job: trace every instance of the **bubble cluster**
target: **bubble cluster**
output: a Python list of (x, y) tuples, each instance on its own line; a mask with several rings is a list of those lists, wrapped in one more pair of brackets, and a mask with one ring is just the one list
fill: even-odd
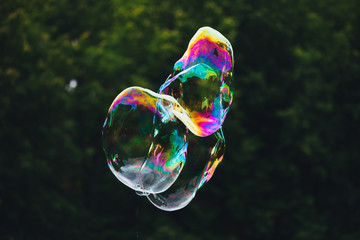
[(106, 156), (108, 165), (113, 174), (124, 184), (133, 189), (140, 195), (146, 196), (152, 204), (163, 210), (171, 211), (183, 208), (193, 199), (198, 189), (211, 178), (217, 166), (223, 159), (225, 147), (225, 139), (221, 128), (232, 101), (233, 95), (231, 85), (234, 59), (231, 44), (221, 33), (209, 27), (204, 27), (199, 29), (191, 40), (182, 58), (175, 63), (174, 71), (156, 93), (148, 89), (137, 87), (130, 87), (121, 92), (115, 99), (110, 107), (103, 126), (103, 146)]

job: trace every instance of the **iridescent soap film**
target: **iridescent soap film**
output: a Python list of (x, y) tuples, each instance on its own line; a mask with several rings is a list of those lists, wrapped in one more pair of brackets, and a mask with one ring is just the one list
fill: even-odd
[(231, 44), (221, 33), (209, 27), (202, 27), (195, 34), (182, 58), (175, 63), (173, 72), (159, 89), (158, 93), (139, 87), (130, 87), (122, 91), (114, 100), (109, 109), (102, 129), (103, 147), (109, 168), (119, 181), (136, 191), (139, 195), (147, 197), (151, 203), (162, 210), (173, 211), (185, 207), (195, 196), (198, 189), (213, 176), (215, 169), (224, 157), (225, 139), (222, 130), (222, 125), (233, 99), (233, 94), (231, 84), (232, 80), (234, 59)]
[(195, 135), (202, 136), (207, 136), (218, 130), (224, 121), (229, 108), (232, 102), (233, 94), (231, 85), (233, 73), (233, 65), (234, 61), (233, 52), (230, 42), (219, 32), (209, 27), (204, 27), (199, 29), (191, 40), (186, 51), (181, 59), (176, 62), (173, 73), (160, 88), (160, 94), (168, 94), (174, 97), (187, 110), (195, 126), (187, 126)]

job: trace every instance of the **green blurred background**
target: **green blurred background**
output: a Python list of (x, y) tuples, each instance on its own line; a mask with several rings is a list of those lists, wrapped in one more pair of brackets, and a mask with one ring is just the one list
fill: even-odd
[[(317, 239), (360, 240), (360, 81), (360, 0), (280, 0), (276, 1), (258, 0), (187, 0), (181, 1), (117, 0), (107, 1), (87, 0), (77, 1), (5, 0), (0, 3), (0, 239), (138, 239), (153, 240), (170, 239), (193, 240), (241, 239), (258, 240), (313, 240)], [(183, 210), (168, 213), (157, 209), (145, 198), (138, 196), (114, 177), (107, 166), (101, 140), (101, 129), (109, 106), (118, 93), (127, 87), (137, 85), (156, 91), (172, 71), (173, 64), (181, 57), (194, 33), (202, 26), (210, 26), (220, 31), (232, 43), (235, 55), (234, 100), (223, 127), (227, 145), (225, 157), (210, 181), (201, 188), (193, 201)]]

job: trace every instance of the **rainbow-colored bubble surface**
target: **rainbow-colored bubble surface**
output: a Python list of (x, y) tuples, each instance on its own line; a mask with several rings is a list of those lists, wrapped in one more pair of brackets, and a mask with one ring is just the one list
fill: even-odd
[(139, 87), (130, 87), (121, 92), (111, 104), (102, 129), (103, 145), (109, 167), (113, 174), (124, 184), (133, 189), (140, 195), (146, 196), (152, 204), (163, 210), (172, 211), (185, 207), (194, 197), (198, 189), (211, 178), (217, 166), (223, 159), (225, 147), (225, 139), (221, 127), (232, 102), (233, 94), (231, 85), (234, 60), (231, 44), (221, 33), (209, 27), (202, 27), (195, 34), (182, 58), (175, 63), (174, 71), (160, 88), (158, 93)]

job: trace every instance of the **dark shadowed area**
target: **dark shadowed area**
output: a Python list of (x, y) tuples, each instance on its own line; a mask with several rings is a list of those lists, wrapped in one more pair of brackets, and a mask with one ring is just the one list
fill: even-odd
[[(79, 1), (5, 0), (0, 3), (0, 239), (10, 240), (25, 239), (73, 239), (216, 240), (220, 239), (229, 240), (356, 240), (360, 239), (360, 82), (360, 0), (280, 0), (276, 1), (258, 0), (188, 0), (180, 1), (116, 0), (106, 1), (84, 0)], [(156, 91), (172, 71), (173, 65), (183, 54), (191, 38), (201, 26), (211, 26), (228, 38), (232, 44), (235, 58), (234, 79), (234, 100), (223, 126), (226, 143), (226, 152), (212, 179), (199, 190), (194, 200), (184, 209), (174, 212), (165, 212), (156, 208), (144, 197), (139, 196), (116, 179), (108, 168), (102, 146), (101, 131), (109, 106), (118, 93), (129, 86), (140, 86)]]

